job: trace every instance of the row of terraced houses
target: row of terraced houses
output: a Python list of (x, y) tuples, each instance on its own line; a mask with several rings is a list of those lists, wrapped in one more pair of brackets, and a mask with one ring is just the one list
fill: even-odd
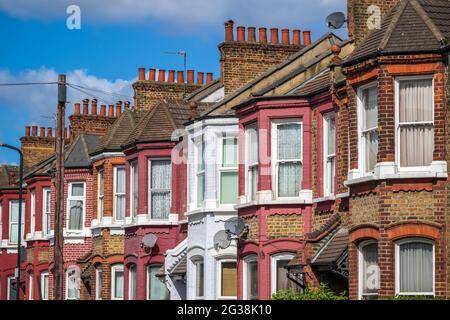
[[(450, 299), (450, 181), (448, 176), (450, 116), (449, 112), (450, 2), (446, 0), (348, 0), (348, 41), (328, 32), (312, 40), (310, 31), (292, 30), (271, 28), (235, 27), (233, 21), (225, 22), (225, 39), (218, 47), (220, 54), (220, 77), (189, 70), (186, 75), (181, 71), (139, 68), (137, 81), (133, 85), (135, 101), (99, 106), (96, 99), (75, 103), (69, 118), (64, 165), (64, 290), (66, 299), (94, 300), (229, 299), (270, 299), (274, 293), (285, 290), (302, 291), (308, 284), (316, 287), (325, 282), (335, 292), (347, 291), (350, 299), (383, 299), (398, 295), (423, 295)], [(23, 224), (18, 226), (18, 172), (15, 166), (0, 166), (0, 298), (45, 300), (53, 298), (55, 171), (54, 139), (52, 128), (27, 127), (20, 141), (26, 164)], [(21, 253), (21, 283), (16, 283), (17, 233), (22, 227), (26, 249)], [(370, 31), (367, 22), (373, 12), (373, 4), (382, 15), (381, 25)], [(231, 221), (244, 221), (241, 233), (231, 236), (228, 227)]]

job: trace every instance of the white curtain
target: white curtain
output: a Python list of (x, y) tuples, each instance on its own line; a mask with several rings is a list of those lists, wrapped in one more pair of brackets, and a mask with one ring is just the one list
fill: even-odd
[(365, 90), (364, 89), (363, 100), (363, 108), (364, 108), (362, 117), (363, 117), (362, 129), (365, 148), (364, 152), (365, 154), (365, 172), (373, 171), (373, 170), (377, 162), (378, 144), (378, 134), (377, 130), (378, 124), (378, 94), (377, 87), (371, 87)]
[(432, 79), (424, 79), (422, 80), (415, 80), (401, 81), (399, 86), (400, 88), (399, 114), (400, 136), (400, 154), (401, 166), (429, 166), (433, 160), (434, 142), (433, 111), (433, 102)]
[(77, 200), (71, 200), (70, 203), (69, 224), (69, 229), (72, 230), (81, 230), (82, 228), (83, 207), (83, 201)]
[(171, 204), (170, 201), (171, 179), (171, 160), (152, 160), (151, 163), (151, 209), (152, 219), (168, 219)]
[(149, 300), (167, 300), (168, 298), (168, 291), (165, 284), (159, 280), (156, 276), (158, 273), (161, 267), (159, 266), (150, 266), (149, 269), (148, 273), (149, 281)]
[(115, 271), (114, 276), (115, 274), (114, 282), (115, 280), (115, 286), (114, 297), (118, 299), (123, 299), (124, 287), (124, 275), (123, 271)]
[(405, 293), (409, 292), (414, 293), (429, 293), (433, 291), (433, 247), (431, 244), (419, 242), (412, 242), (400, 245), (400, 267), (400, 291)]
[(73, 184), (72, 187), (72, 196), (75, 197), (80, 196), (78, 197), (83, 197), (84, 195), (84, 185), (82, 184)]
[(51, 226), (51, 213), (50, 209), (51, 197), (51, 192), (49, 191), (45, 191), (46, 198), (45, 209), (45, 213), (44, 211), (46, 222), (46, 231), (45, 229), (46, 234), (50, 234)]
[(79, 290), (77, 283), (77, 272), (73, 269), (68, 271), (67, 286), (67, 290), (68, 298), (71, 299), (80, 299)]
[[(302, 155), (301, 130), (301, 125), (297, 123), (293, 123), (289, 124), (277, 125), (277, 135), (278, 161), (278, 195), (281, 197), (298, 197), (300, 192), (302, 175), (302, 166), (300, 160)], [(288, 160), (298, 160), (295, 162)]]
[[(9, 241), (12, 243), (17, 243), (18, 241), (18, 235), (19, 205), (19, 201), (11, 201), (11, 205), (10, 206), (11, 210), (10, 215), (10, 234)], [(21, 219), (21, 238), (24, 239), (24, 235), (25, 215), (25, 203), (23, 200), (22, 204)]]

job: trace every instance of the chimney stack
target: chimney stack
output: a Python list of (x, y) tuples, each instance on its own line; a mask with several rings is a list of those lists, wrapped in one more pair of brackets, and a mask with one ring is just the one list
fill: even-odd
[(254, 27), (249, 27), (247, 28), (248, 32), (248, 42), (256, 42), (256, 28)]
[(206, 83), (209, 84), (213, 81), (213, 73), (207, 73)]
[(32, 136), (35, 137), (37, 136), (38, 128), (37, 126), (32, 126)]
[(307, 46), (311, 45), (311, 32), (309, 31), (304, 31), (303, 33), (304, 41), (304, 45)]
[(234, 22), (232, 20), (228, 20), (230, 21), (225, 22), (225, 41), (234, 41), (233, 34), (233, 28)]
[(282, 29), (282, 44), (284, 45), (288, 45), (290, 44), (290, 40), (289, 29)]
[(277, 44), (279, 43), (278, 34), (278, 28), (272, 28), (271, 31), (271, 44)]
[(150, 68), (149, 71), (149, 80), (151, 81), (155, 81), (156, 74), (156, 70), (154, 68)]
[(192, 120), (193, 120), (198, 117), (198, 103), (195, 101), (191, 101), (189, 104), (190, 108), (190, 112), (189, 119)]
[(237, 29), (237, 41), (240, 42), (245, 42), (245, 27), (243, 26), (238, 26)]
[(80, 103), (75, 103), (74, 106), (75, 109), (74, 112), (75, 115), (79, 115), (81, 111), (80, 107)]
[(297, 45), (297, 46), (301, 45), (301, 34), (300, 36), (301, 31), (297, 29), (294, 29), (293, 32), (293, 45)]
[(204, 84), (204, 73), (202, 72), (198, 72), (197, 77), (197, 83), (200, 84)]
[(259, 42), (263, 44), (267, 44), (267, 28), (263, 27), (262, 27), (260, 28), (259, 29)]
[(143, 67), (139, 68), (138, 69), (138, 80), (145, 80), (145, 68), (141, 68)]
[(53, 132), (51, 127), (48, 127), (47, 130), (47, 137), (49, 138), (53, 138)]
[(45, 127), (40, 127), (40, 138), (45, 138)]
[(159, 69), (158, 77), (158, 81), (160, 82), (164, 82), (165, 80), (165, 70), (163, 69)]
[(91, 102), (91, 115), (96, 116), (97, 114), (97, 103), (98, 101), (95, 97)]
[(122, 112), (122, 101), (118, 101), (116, 104), (116, 117), (120, 117), (120, 116)]
[(25, 135), (26, 137), (30, 137), (31, 133), (31, 128), (30, 126), (26, 126), (25, 129)]

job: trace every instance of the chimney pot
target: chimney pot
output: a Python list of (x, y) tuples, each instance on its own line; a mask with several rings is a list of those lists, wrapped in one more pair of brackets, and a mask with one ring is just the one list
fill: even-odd
[(200, 84), (204, 84), (204, 73), (202, 72), (198, 72), (197, 77), (197, 83)]
[(97, 104), (98, 100), (97, 99), (93, 99), (91, 103), (91, 115), (92, 115), (96, 116), (97, 114)]
[(138, 80), (145, 80), (145, 68), (141, 68), (143, 67), (139, 68), (138, 69)]
[(47, 137), (49, 138), (53, 138), (53, 132), (51, 127), (48, 127), (47, 130)]
[(28, 137), (31, 135), (31, 128), (30, 126), (26, 126), (25, 129), (25, 136)]
[(211, 73), (207, 73), (206, 82), (208, 84), (212, 82), (213, 80), (213, 73), (209, 72)]
[(311, 43), (311, 31), (305, 31), (303, 32), (304, 44), (305, 46), (309, 46)]
[(40, 127), (40, 136), (41, 138), (45, 138), (45, 128), (44, 127)]
[(122, 101), (118, 101), (116, 104), (116, 117), (119, 117), (121, 115), (122, 111)]
[(155, 81), (156, 75), (156, 69), (152, 68), (150, 68), (149, 71), (149, 80), (151, 81)]
[(243, 26), (238, 26), (237, 29), (237, 41), (240, 42), (245, 42), (245, 27)]
[(194, 84), (194, 70), (189, 70), (187, 71), (188, 75), (188, 83), (192, 84), (193, 82)]
[(129, 110), (130, 108), (130, 101), (127, 101), (123, 104), (125, 105), (124, 109), (125, 107), (125, 110)]
[(106, 115), (106, 105), (101, 105), (100, 113), (100, 117), (101, 116), (105, 117)]
[(233, 36), (233, 28), (234, 22), (231, 20), (227, 20), (229, 21), (225, 22), (225, 41), (234, 41)]
[(32, 136), (35, 137), (37, 136), (38, 128), (37, 126), (32, 126)]
[(89, 114), (89, 99), (84, 99), (83, 102), (83, 114), (85, 115)]
[(256, 42), (256, 28), (254, 27), (248, 27), (248, 37), (247, 41), (250, 42)]
[(259, 42), (263, 44), (266, 44), (267, 42), (267, 28), (263, 27), (259, 28)]
[(290, 43), (290, 38), (289, 29), (282, 29), (282, 44), (287, 45), (291, 44)]
[(165, 70), (163, 69), (159, 69), (158, 80), (160, 82), (164, 82), (165, 80)]
[(75, 109), (74, 112), (75, 115), (79, 115), (81, 111), (79, 110), (81, 110), (80, 107), (80, 103), (75, 103), (74, 106)]
[(111, 104), (110, 106), (109, 104), (108, 117), (114, 117), (114, 105)]
[(168, 81), (169, 83), (173, 83), (175, 80), (175, 71), (173, 70), (169, 70), (168, 73)]
[(185, 82), (184, 77), (184, 72), (182, 71), (178, 71), (177, 74), (177, 82), (179, 83), (183, 83)]
[(293, 30), (293, 45), (297, 45), (297, 46), (301, 45), (301, 34), (300, 36), (301, 31), (297, 29)]
[(272, 28), (271, 31), (271, 44), (277, 44), (279, 43), (278, 34), (278, 28)]

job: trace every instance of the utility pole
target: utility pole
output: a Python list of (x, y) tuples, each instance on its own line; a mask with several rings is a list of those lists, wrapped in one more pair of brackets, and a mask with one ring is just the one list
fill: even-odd
[(54, 228), (55, 232), (54, 237), (54, 267), (53, 271), (54, 279), (54, 289), (53, 291), (55, 300), (62, 300), (64, 296), (63, 291), (64, 278), (63, 243), (64, 213), (64, 163), (65, 133), (65, 109), (67, 97), (66, 79), (66, 75), (58, 75), (58, 103), (57, 116), (56, 139), (56, 166), (55, 189), (55, 220)]

